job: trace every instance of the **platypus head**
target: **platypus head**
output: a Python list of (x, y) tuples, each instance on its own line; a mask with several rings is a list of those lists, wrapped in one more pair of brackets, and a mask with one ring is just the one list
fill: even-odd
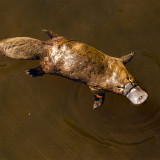
[(125, 96), (134, 104), (140, 104), (144, 102), (147, 99), (148, 95), (148, 94), (139, 87), (136, 83), (134, 78), (127, 70), (125, 66), (126, 63), (131, 60), (134, 54), (133, 52), (120, 58), (113, 58), (115, 57), (108, 58), (108, 67), (106, 75), (107, 75), (106, 80), (106, 88), (109, 88), (109, 90), (114, 92)]

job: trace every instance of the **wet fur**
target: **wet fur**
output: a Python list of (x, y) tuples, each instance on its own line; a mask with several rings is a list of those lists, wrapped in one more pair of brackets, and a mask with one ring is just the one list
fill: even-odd
[(51, 39), (45, 42), (32, 38), (25, 37), (21, 37), (11, 38), (0, 41), (0, 54), (11, 58), (22, 59), (40, 59), (40, 66), (28, 70), (27, 73), (34, 77), (39, 76), (46, 74), (51, 74), (58, 75), (74, 80), (79, 81), (89, 86), (91, 90), (95, 95), (95, 99), (94, 108), (98, 107), (102, 104), (104, 100), (104, 96), (106, 91), (111, 91), (119, 94), (123, 94), (124, 90), (124, 86), (129, 82), (135, 83), (134, 78), (129, 74), (124, 65), (126, 63), (133, 57), (133, 53), (127, 55), (120, 58), (111, 57), (105, 54), (91, 46), (79, 41), (71, 40), (67, 39), (52, 32), (47, 30), (43, 30), (48, 34)]

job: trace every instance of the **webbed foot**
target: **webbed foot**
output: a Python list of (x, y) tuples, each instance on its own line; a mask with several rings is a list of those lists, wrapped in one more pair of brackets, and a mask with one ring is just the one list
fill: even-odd
[(105, 91), (99, 87), (95, 86), (89, 86), (92, 92), (94, 93), (94, 97), (95, 101), (93, 107), (93, 109), (100, 107), (103, 103), (105, 98)]
[(45, 74), (43, 70), (42, 72), (42, 68), (39, 66), (40, 67), (33, 68), (25, 71), (27, 75), (29, 75), (33, 77), (42, 76)]
[(93, 110), (94, 109), (99, 107), (103, 104), (105, 96), (103, 95), (94, 95), (95, 101), (93, 106)]

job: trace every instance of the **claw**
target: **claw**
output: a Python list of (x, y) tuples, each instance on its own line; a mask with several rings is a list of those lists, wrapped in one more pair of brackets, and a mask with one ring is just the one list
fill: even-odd
[(100, 107), (102, 104), (102, 102), (100, 101), (95, 101), (93, 107), (93, 109)]
[(36, 77), (37, 75), (35, 70), (30, 69), (25, 71), (26, 74), (31, 76), (32, 77)]

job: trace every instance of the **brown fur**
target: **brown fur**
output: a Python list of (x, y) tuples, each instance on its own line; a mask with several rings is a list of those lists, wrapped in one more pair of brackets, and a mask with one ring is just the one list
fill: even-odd
[(129, 82), (135, 84), (135, 80), (128, 72), (124, 64), (128, 62), (133, 56), (133, 53), (130, 54), (121, 58), (111, 57), (105, 54), (91, 46), (79, 41), (69, 40), (50, 31), (44, 30), (50, 37), (51, 39), (45, 42), (36, 39), (25, 37), (20, 37), (7, 39), (0, 41), (0, 53), (11, 58), (22, 59), (40, 59), (40, 66), (29, 70), (27, 73), (33, 76), (41, 76), (44, 74), (53, 74), (58, 75), (74, 80), (79, 81), (89, 86), (92, 91), (95, 95), (95, 101), (94, 108), (99, 107), (103, 103), (104, 99), (104, 95), (106, 91), (111, 91), (119, 94), (123, 94), (125, 85)]

